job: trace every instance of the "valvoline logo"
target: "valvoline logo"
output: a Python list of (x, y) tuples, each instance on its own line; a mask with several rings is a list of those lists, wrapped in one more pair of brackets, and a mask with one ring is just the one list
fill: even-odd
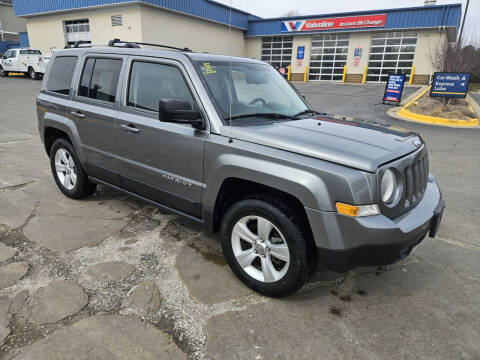
[(304, 22), (305, 21), (287, 21), (282, 23), (282, 32), (286, 32), (297, 31), (303, 26)]

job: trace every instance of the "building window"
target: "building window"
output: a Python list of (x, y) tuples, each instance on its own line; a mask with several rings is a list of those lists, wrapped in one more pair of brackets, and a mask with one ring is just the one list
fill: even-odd
[(262, 40), (262, 55), (261, 57), (262, 61), (265, 61), (276, 67), (285, 67), (291, 64), (292, 51), (293, 47), (293, 36), (280, 36), (278, 37), (264, 37)]
[(122, 15), (115, 15), (111, 16), (111, 22), (112, 26), (122, 26), (123, 24), (123, 20)]
[(324, 35), (316, 35), (312, 37), (312, 44), (310, 56), (309, 75), (309, 80), (342, 81), (343, 69), (346, 64), (349, 44), (349, 34), (326, 34)]
[(64, 25), (65, 29), (66, 40), (68, 45), (73, 45), (77, 41), (86, 41), (90, 42), (91, 41), (89, 21), (88, 19), (81, 19), (79, 20), (65, 21)]
[(370, 53), (367, 75), (367, 81), (372, 82), (386, 82), (389, 73), (405, 73), (408, 82), (411, 70), (413, 64), (417, 41), (418, 32), (409, 32), (385, 32), (372, 34)]

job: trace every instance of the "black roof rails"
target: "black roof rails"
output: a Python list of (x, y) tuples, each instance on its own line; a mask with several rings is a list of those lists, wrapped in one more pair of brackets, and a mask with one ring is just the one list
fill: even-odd
[(122, 47), (131, 48), (140, 48), (140, 46), (138, 45), (152, 46), (182, 51), (189, 52), (193, 51), (192, 50), (186, 47), (185, 48), (181, 48), (170, 46), (159, 44), (150, 43), (132, 42), (123, 41), (119, 39), (113, 39), (108, 42), (108, 46), (112, 46), (113, 47), (118, 45), (116, 44), (123, 44)]
[(89, 41), (77, 41), (75, 42), (74, 42), (73, 46), (69, 45), (67, 45), (63, 48), (66, 49), (74, 47), (72, 48), (79, 48), (80, 46), (78, 45), (82, 45), (86, 44), (90, 45), (91, 48), (91, 42)]

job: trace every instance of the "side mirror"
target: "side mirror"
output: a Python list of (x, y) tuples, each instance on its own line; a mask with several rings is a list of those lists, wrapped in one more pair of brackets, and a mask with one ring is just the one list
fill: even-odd
[(168, 122), (184, 124), (189, 124), (193, 127), (201, 130), (205, 129), (205, 124), (198, 109), (188, 101), (176, 99), (160, 99), (159, 104), (159, 120), (164, 122)]

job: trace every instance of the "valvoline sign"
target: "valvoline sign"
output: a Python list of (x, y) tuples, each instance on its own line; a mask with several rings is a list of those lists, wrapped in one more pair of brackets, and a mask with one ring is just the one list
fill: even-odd
[(301, 20), (284, 21), (282, 24), (282, 32), (288, 32), (321, 31), (323, 30), (361, 28), (370, 27), (384, 27), (386, 23), (387, 14), (380, 14), (376, 15), (352, 16), (346, 17), (328, 18)]

